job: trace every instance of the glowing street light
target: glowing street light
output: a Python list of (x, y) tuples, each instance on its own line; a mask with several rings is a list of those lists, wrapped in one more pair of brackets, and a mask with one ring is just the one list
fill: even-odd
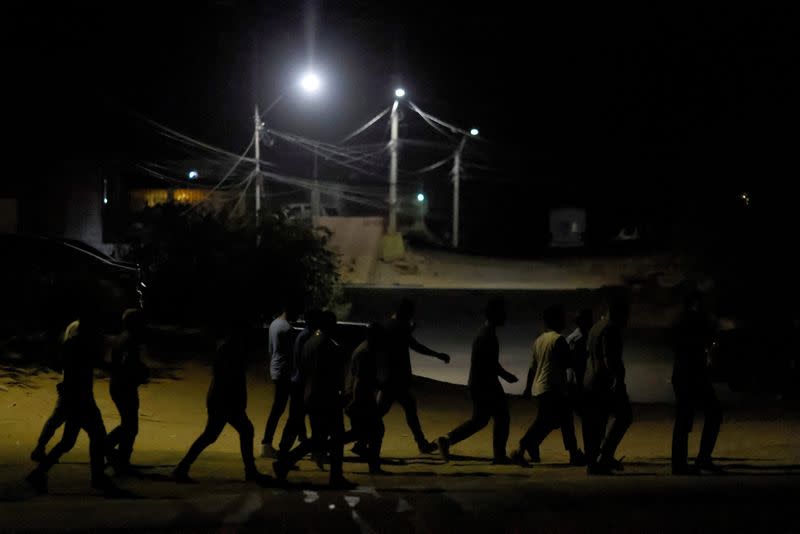
[(403, 88), (397, 88), (395, 91), (395, 95), (397, 98), (401, 98), (405, 96), (406, 92)]
[(320, 89), (321, 85), (321, 80), (315, 73), (311, 72), (306, 72), (302, 77), (300, 81), (300, 86), (306, 93), (311, 94), (316, 93)]
[(478, 136), (479, 134), (479, 130), (476, 128), (472, 128), (469, 133), (473, 136)]
[(419, 203), (423, 203), (425, 200), (425, 195), (421, 192), (417, 194), (416, 198)]
[(198, 171), (194, 170), (192, 170), (188, 172), (188, 177), (191, 181), (192, 180), (199, 178), (199, 174)]

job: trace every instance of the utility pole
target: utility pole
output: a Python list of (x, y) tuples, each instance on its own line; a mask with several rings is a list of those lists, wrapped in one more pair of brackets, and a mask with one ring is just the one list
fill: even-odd
[(466, 136), (464, 136), (461, 141), (454, 155), (453, 173), (453, 209), (452, 232), (452, 247), (457, 249), (459, 245), (460, 207), (460, 186), (461, 156), (466, 140)]
[(318, 218), (321, 214), (321, 202), (318, 175), (318, 156), (315, 151), (313, 154), (313, 167), (312, 172), (313, 184), (311, 194), (311, 210), (312, 218)]
[(395, 100), (392, 108), (391, 115), (390, 162), (389, 187), (389, 214), (388, 233), (393, 234), (397, 232), (397, 181), (398, 159), (398, 123), (399, 119), (398, 114), (399, 101)]
[(259, 112), (258, 103), (254, 108), (254, 139), (256, 180), (255, 185), (255, 224), (257, 229), (260, 225), (262, 217), (262, 198), (264, 186), (264, 182), (263, 177), (260, 172), (260, 136), (263, 125)]

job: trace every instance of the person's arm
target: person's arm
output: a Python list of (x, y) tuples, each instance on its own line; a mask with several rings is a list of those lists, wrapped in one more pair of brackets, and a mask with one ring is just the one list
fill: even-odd
[(412, 336), (409, 336), (409, 347), (416, 352), (421, 354), (427, 356), (433, 357), (441, 360), (446, 363), (450, 363), (450, 357), (448, 354), (435, 351), (424, 345), (418, 341)]
[(532, 362), (527, 375), (525, 388), (522, 394), (522, 398), (530, 399), (532, 395), (532, 387), (536, 372), (537, 364), (535, 354), (532, 357)]
[(507, 382), (512, 384), (518, 382), (518, 378), (513, 374), (505, 370), (498, 362), (498, 374), (501, 378)]
[(574, 368), (574, 362), (573, 353), (565, 337), (561, 337), (556, 341), (554, 349), (562, 367), (565, 371), (566, 379), (568, 384), (576, 384), (576, 376)]
[(625, 370), (622, 358), (622, 341), (620, 332), (616, 330), (604, 336), (603, 345), (604, 358), (606, 366), (612, 379), (612, 389), (616, 389), (625, 384)]

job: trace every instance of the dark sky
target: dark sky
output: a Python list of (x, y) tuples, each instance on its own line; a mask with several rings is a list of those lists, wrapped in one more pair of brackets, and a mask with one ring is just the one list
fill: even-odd
[[(452, 2), (197, 2), (112, 2), (57, 8), (31, 3), (14, 7), (6, 18), (4, 76), (7, 128), (20, 172), (34, 165), (56, 170), (63, 159), (120, 157), (131, 161), (152, 158), (152, 146), (142, 142), (141, 127), (127, 112), (131, 109), (236, 152), (247, 143), (251, 130), (251, 110), (255, 97), (264, 107), (283, 91), (288, 95), (268, 118), (276, 128), (334, 141), (389, 104), (393, 87), (401, 83), (421, 108), (464, 127), (478, 125), (489, 143), (480, 147), (500, 173), (476, 181), (472, 195), (490, 194), (501, 203), (507, 189), (533, 196), (556, 183), (562, 194), (649, 208), (664, 198), (675, 199), (763, 190), (763, 197), (774, 194), (776, 185), (793, 176), (798, 110), (796, 12), (776, 7), (720, 8), (632, 7), (551, 7), (489, 1), (468, 7)], [(326, 80), (325, 95), (313, 101), (296, 95), (295, 79), (311, 56)]]

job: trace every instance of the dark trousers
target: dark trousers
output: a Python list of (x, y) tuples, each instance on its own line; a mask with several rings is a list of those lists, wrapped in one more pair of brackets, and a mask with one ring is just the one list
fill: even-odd
[(229, 410), (224, 407), (210, 407), (206, 426), (202, 433), (194, 442), (185, 456), (178, 465), (178, 469), (188, 472), (189, 468), (203, 451), (217, 440), (226, 424), (230, 424), (239, 434), (240, 442), (240, 450), (246, 476), (256, 473), (255, 461), (253, 451), (254, 428), (245, 411), (241, 410)]
[(327, 406), (309, 407), (309, 415), (311, 430), (311, 438), (301, 443), (283, 456), (282, 461), (288, 464), (293, 465), (308, 454), (312, 452), (319, 454), (330, 453), (330, 481), (335, 481), (343, 478), (343, 467), (344, 425), (343, 414), (340, 401), (334, 398)]
[(690, 384), (675, 380), (673, 386), (676, 398), (676, 411), (672, 442), (672, 465), (679, 468), (686, 466), (688, 453), (688, 436), (692, 429), (695, 411), (700, 407), (704, 412), (704, 422), (697, 460), (710, 460), (718, 437), (722, 419), (722, 411), (711, 382), (707, 381), (696, 384)]
[(123, 465), (129, 464), (138, 430), (139, 422), (139, 399), (137, 387), (130, 388), (110, 388), (111, 397), (119, 412), (121, 420), (119, 425), (108, 434), (106, 443), (109, 452), (119, 446), (118, 462)]
[(427, 442), (418, 417), (416, 400), (412, 394), (409, 387), (393, 387), (379, 391), (377, 399), (379, 412), (382, 417), (386, 415), (395, 401), (404, 409), (407, 424), (410, 429), (417, 444), (423, 444)]
[(385, 429), (381, 416), (377, 409), (377, 404), (371, 406), (361, 407), (353, 407), (348, 412), (351, 424), (351, 430), (344, 434), (343, 443), (345, 444), (358, 441), (363, 443), (368, 453), (367, 460), (371, 469), (376, 469), (380, 467), (380, 455)]
[(92, 480), (98, 480), (104, 477), (105, 457), (105, 448), (106, 432), (100, 412), (93, 400), (92, 401), (73, 406), (65, 405), (66, 414), (64, 431), (61, 439), (51, 450), (35, 470), (46, 472), (57, 463), (62, 456), (73, 448), (81, 428), (87, 433), (90, 441), (89, 448)]
[(537, 416), (520, 442), (520, 449), (527, 451), (537, 451), (544, 439), (554, 430), (560, 428), (565, 449), (569, 451), (577, 450), (577, 444), (572, 415), (572, 405), (568, 397), (560, 393), (550, 391), (536, 397), (538, 404)]
[(493, 453), (495, 458), (506, 457), (506, 446), (509, 434), (510, 418), (508, 403), (504, 393), (501, 388), (499, 391), (488, 391), (471, 390), (471, 394), (473, 405), (472, 417), (452, 431), (447, 436), (449, 443), (453, 445), (470, 437), (478, 432), (488, 425), (490, 419), (494, 419), (493, 438)]
[(291, 391), (291, 383), (289, 379), (280, 379), (275, 382), (275, 389), (273, 403), (266, 424), (264, 436), (262, 440), (262, 444), (272, 444), (279, 420), (286, 408)]
[[(584, 398), (583, 417), (582, 415), (585, 453), (590, 466), (601, 457), (609, 461), (613, 459), (618, 446), (632, 422), (632, 410), (626, 390), (614, 392), (586, 392)], [(608, 428), (609, 419), (613, 421)]]
[(44, 452), (46, 446), (60, 426), (64, 424), (66, 421), (68, 414), (67, 408), (59, 391), (55, 407), (52, 413), (45, 423), (37, 443), (36, 450)]
[(279, 446), (279, 450), (283, 452), (289, 451), (299, 437), (301, 442), (307, 440), (307, 433), (305, 420), (306, 414), (304, 403), (304, 388), (302, 384), (292, 383), (290, 389), (289, 414), (288, 419), (282, 434)]

